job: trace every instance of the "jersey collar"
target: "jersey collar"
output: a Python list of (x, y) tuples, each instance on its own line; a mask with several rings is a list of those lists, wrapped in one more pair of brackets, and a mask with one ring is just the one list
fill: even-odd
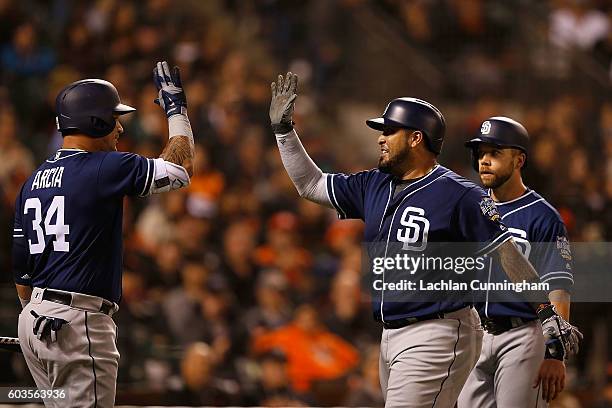
[[(512, 204), (521, 200), (533, 194), (533, 190), (527, 187), (526, 191), (520, 196), (512, 200), (507, 201), (503, 202), (495, 202), (495, 205), (498, 206), (510, 204)], [(487, 189), (487, 193), (491, 198), (491, 193), (492, 193), (491, 189)]]
[(70, 157), (77, 155), (79, 155), (84, 153), (88, 153), (88, 151), (80, 149), (65, 148), (61, 148), (56, 151), (56, 153), (51, 156), (47, 161), (47, 162), (52, 163), (65, 158)]
[[(446, 173), (449, 170), (437, 163), (432, 170), (426, 175), (411, 183), (404, 189), (396, 194), (391, 200), (392, 203), (398, 200), (402, 201), (405, 196), (414, 192), (424, 186), (434, 181), (442, 175)], [(390, 181), (391, 185), (397, 185), (397, 179), (393, 177)]]
[(438, 169), (442, 167), (440, 164), (436, 164), (427, 174), (418, 178), (410, 180), (405, 180), (399, 179), (394, 176), (392, 178), (392, 182), (396, 185), (404, 183), (408, 183), (409, 185), (413, 185), (418, 184), (423, 181), (431, 177)]

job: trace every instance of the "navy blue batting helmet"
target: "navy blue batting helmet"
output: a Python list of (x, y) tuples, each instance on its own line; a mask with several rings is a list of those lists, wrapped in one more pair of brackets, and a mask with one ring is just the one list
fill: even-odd
[(114, 115), (122, 115), (135, 111), (135, 108), (121, 103), (118, 93), (114, 85), (107, 81), (98, 79), (86, 79), (71, 83), (60, 91), (56, 99), (56, 117), (58, 130), (64, 135), (75, 133), (82, 133), (91, 137), (98, 138), (108, 135), (115, 128), (116, 122)]
[(367, 120), (366, 123), (370, 128), (381, 131), (387, 126), (412, 129), (421, 131), (425, 136), (426, 145), (428, 149), (437, 155), (440, 153), (444, 139), (445, 129), (445, 120), (442, 114), (435, 106), (428, 102), (420, 99), (409, 97), (403, 97), (392, 100), (387, 106), (382, 117)]
[(473, 166), (477, 172), (478, 170), (477, 150), (480, 143), (486, 143), (503, 148), (514, 148), (520, 150), (527, 155), (529, 143), (529, 135), (525, 127), (518, 122), (510, 118), (501, 116), (492, 117), (484, 121), (481, 126), (478, 135), (464, 144), (472, 150)]

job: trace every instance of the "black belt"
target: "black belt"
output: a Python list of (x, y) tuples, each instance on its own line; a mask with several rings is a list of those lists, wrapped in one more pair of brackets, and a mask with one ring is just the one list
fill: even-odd
[(522, 326), (537, 319), (527, 319), (519, 317), (511, 317), (507, 316), (503, 317), (494, 317), (490, 318), (481, 316), (481, 322), (484, 330), (493, 335), (498, 335), (508, 331), (515, 328)]
[[(438, 312), (426, 315), (415, 317), (409, 317), (388, 321), (383, 322), (383, 327), (386, 329), (396, 329), (404, 327), (416, 323), (429, 320), (444, 319), (445, 315), (467, 307), (468, 306), (462, 306), (456, 309), (445, 311)], [(473, 306), (469, 306), (470, 308)]]
[[(53, 302), (70, 306), (72, 303), (72, 295), (69, 293), (58, 292), (50, 289), (45, 289), (43, 296), (43, 300), (45, 300)], [(100, 308), (99, 311), (100, 312), (108, 315), (114, 308), (114, 304), (109, 301), (104, 299)]]

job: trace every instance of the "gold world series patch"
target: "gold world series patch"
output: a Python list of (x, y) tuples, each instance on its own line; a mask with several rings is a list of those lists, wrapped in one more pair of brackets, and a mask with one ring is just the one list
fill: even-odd
[(484, 197), (480, 202), (480, 208), (484, 216), (485, 216), (495, 222), (501, 222), (501, 217), (495, 204), (493, 200), (489, 197)]
[(557, 239), (556, 246), (560, 253), (561, 257), (567, 261), (571, 261), (572, 259), (570, 244), (568, 239), (564, 236), (557, 236)]

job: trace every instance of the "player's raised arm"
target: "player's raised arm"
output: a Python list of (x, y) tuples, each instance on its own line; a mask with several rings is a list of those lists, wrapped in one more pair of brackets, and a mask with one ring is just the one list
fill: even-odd
[[(158, 90), (158, 97), (154, 102), (163, 108), (168, 119), (169, 131), (169, 140), (160, 157), (167, 162), (180, 166), (187, 171), (188, 176), (193, 175), (194, 139), (190, 123), (187, 114), (187, 100), (182, 85), (179, 68), (175, 67), (171, 71), (166, 61), (158, 62), (153, 72), (154, 81)], [(169, 174), (170, 178), (174, 175), (180, 178), (180, 169), (170, 168), (169, 172), (178, 174)], [(190, 183), (187, 177), (186, 184)], [(179, 178), (182, 183), (186, 181)]]
[(293, 127), (292, 115), (297, 94), (298, 76), (289, 72), (285, 76), (279, 75), (278, 81), (271, 84), (272, 96), (269, 115), (270, 113), (271, 126), (276, 136), (278, 146), (283, 164), (288, 174), (296, 188), (300, 196), (316, 203), (332, 208), (333, 206), (328, 195), (326, 185), (326, 176), (308, 155), (300, 141), (298, 136)]

